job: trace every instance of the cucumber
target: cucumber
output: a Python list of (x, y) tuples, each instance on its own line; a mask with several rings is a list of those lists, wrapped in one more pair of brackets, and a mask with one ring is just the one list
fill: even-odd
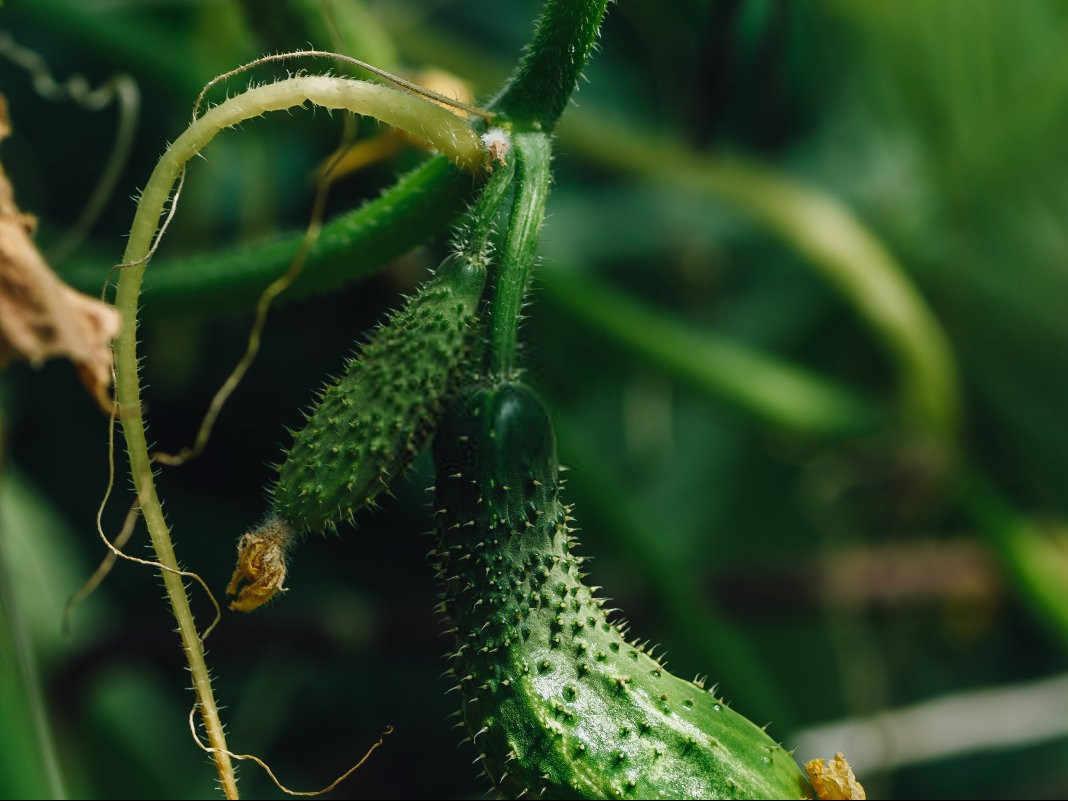
[(288, 555), (302, 533), (335, 528), (340, 521), (352, 521), (357, 510), (374, 502), (418, 452), (430, 434), (446, 396), (466, 364), (478, 360), (469, 357), (476, 342), (474, 323), (485, 281), (486, 269), (455, 253), (440, 265), (433, 278), (425, 284), (375, 332), (368, 342), (348, 362), (342, 375), (324, 388), (303, 429), (297, 431), (271, 490), (271, 511), (263, 523), (239, 538), (237, 564), (226, 593), (237, 596), (230, 606), (234, 611), (252, 611), (283, 591)]
[(237, 596), (230, 608), (250, 612), (283, 591), (288, 555), (301, 534), (335, 528), (339, 522), (352, 521), (358, 509), (372, 504), (426, 443), (449, 395), (479, 368), (483, 335), (477, 323), (492, 252), (491, 240), (496, 218), (510, 188), (515, 166), (511, 160), (495, 169), (479, 197), (457, 225), (452, 252), (436, 270), (435, 275), (382, 324), (346, 365), (342, 374), (323, 389), (303, 428), (296, 432), (270, 492), (271, 509), (264, 522), (239, 538), (237, 563), (226, 593)]
[(296, 433), (272, 491), (272, 514), (300, 532), (334, 528), (339, 521), (350, 520), (358, 509), (372, 502), (419, 450), (438, 415), (443, 397), (472, 344), (470, 334), (485, 282), (486, 270), (463, 256), (456, 253), (445, 260), (431, 279), (378, 329), (357, 355), (349, 360), (342, 375), (323, 390), (304, 427)]
[(533, 392), (520, 383), (504, 382), (464, 391), (443, 419), (435, 438), (437, 543), (431, 555), (442, 591), (439, 610), (448, 620), (456, 644), (448, 659), (462, 703), (461, 715), (485, 772), (500, 795), (575, 798), (810, 798), (813, 791), (793, 758), (761, 730), (702, 687), (676, 677), (613, 621), (594, 587), (586, 586), (570, 508), (561, 501), (554, 432), (545, 409)]

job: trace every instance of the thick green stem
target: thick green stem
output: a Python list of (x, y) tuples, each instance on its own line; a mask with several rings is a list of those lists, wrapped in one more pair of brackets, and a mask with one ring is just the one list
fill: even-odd
[(520, 316), (529, 280), (530, 270), (534, 262), (550, 184), (551, 146), (547, 135), (539, 133), (526, 133), (513, 136), (513, 147), (516, 157), (516, 191), (507, 231), (502, 244), (491, 309), (490, 328), (490, 368), (497, 376), (508, 377), (513, 374)]
[[(884, 344), (897, 366), (903, 410), (909, 420), (948, 439), (956, 430), (961, 407), (956, 369), (943, 331), (892, 255), (844, 206), (825, 193), (752, 163), (692, 153), (675, 144), (650, 138), (623, 126), (611, 124), (588, 110), (576, 109), (560, 128), (561, 142), (595, 162), (722, 199), (764, 224), (834, 284)], [(522, 64), (496, 101), (497, 109), (518, 119), (556, 119), (537, 109), (563, 109), (583, 60), (588, 57), (606, 4), (601, 0), (547, 2)], [(160, 302), (198, 299), (198, 264), (205, 263), (205, 277), (231, 267), (249, 277), (262, 270), (262, 277), (249, 279), (259, 287), (284, 270), (297, 239), (293, 237), (218, 258), (207, 256), (183, 267), (183, 274), (160, 270), (158, 289), (153, 274), (145, 289), (157, 292)], [(108, 52), (145, 56), (172, 85), (188, 80), (188, 70), (174, 70), (175, 60), (158, 56), (168, 51), (157, 43), (144, 48), (145, 35), (131, 36), (97, 24), (67, 0), (47, 0), (65, 12), (48, 17), (52, 24), (77, 18), (79, 34)], [(441, 35), (406, 24), (405, 35), (396, 41), (409, 56), (456, 68), (470, 76), (495, 76), (503, 72), (500, 66), (457, 40), (441, 48)], [(72, 272), (74, 282), (82, 288), (98, 290), (101, 272), (88, 270)], [(362, 260), (355, 256), (354, 274), (346, 276), (341, 269), (331, 284), (315, 288), (329, 290), (347, 278), (364, 273)]]
[(511, 188), (516, 169), (516, 159), (511, 155), (503, 165), (495, 166), (493, 171), (475, 202), (459, 224), (453, 244), (454, 250), (480, 266), (488, 269), (491, 256), (492, 242), (500, 213), (507, 195)]
[(595, 46), (607, 5), (607, 0), (546, 0), (536, 23), (533, 39), (527, 46), (514, 73), (491, 107), (522, 126), (531, 126), (547, 132), (551, 130), (566, 107), (583, 69)]
[(710, 396), (723, 401), (775, 427), (810, 436), (849, 436), (873, 431), (882, 416), (873, 403), (845, 387), (777, 359), (708, 332), (696, 330), (664, 314), (660, 314), (590, 278), (575, 271), (556, 267), (539, 272), (540, 298), (644, 360), (653, 369), (660, 370)]

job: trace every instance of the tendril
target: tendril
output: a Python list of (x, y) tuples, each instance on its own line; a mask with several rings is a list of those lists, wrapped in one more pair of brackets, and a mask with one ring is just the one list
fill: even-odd
[(361, 768), (376, 750), (384, 745), (384, 739), (395, 731), (393, 725), (387, 725), (377, 741), (373, 743), (357, 762), (327, 785), (321, 789), (313, 791), (300, 791), (291, 789), (281, 782), (270, 766), (261, 757), (251, 754), (240, 754), (224, 749), (217, 749), (208, 745), (202, 741), (196, 729), (195, 716), (198, 710), (198, 705), (194, 704), (189, 713), (189, 726), (192, 737), (198, 747), (206, 753), (213, 754), (221, 751), (232, 759), (240, 761), (252, 761), (262, 769), (279, 790), (288, 795), (298, 797), (316, 797), (330, 792)]

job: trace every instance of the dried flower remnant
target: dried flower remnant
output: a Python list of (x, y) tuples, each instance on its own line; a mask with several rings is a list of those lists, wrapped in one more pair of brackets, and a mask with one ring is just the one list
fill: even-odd
[(243, 535), (238, 543), (238, 561), (226, 590), (227, 595), (237, 597), (229, 604), (233, 611), (250, 612), (263, 605), (279, 593), (287, 591), (284, 585), (286, 574), (286, 553), (294, 533), (286, 523), (278, 518), (271, 518), (264, 525)]
[(503, 165), (511, 148), (511, 140), (507, 132), (500, 128), (494, 127), (482, 134), (481, 140), (486, 150), (492, 165), (495, 162)]
[[(32, 215), (22, 213), (15, 204), (13, 188), (0, 166), (0, 368), (15, 358), (21, 358), (36, 366), (51, 357), (66, 357), (75, 364), (86, 387), (106, 411), (111, 409), (109, 390), (112, 373), (112, 354), (109, 343), (120, 331), (120, 316), (112, 306), (75, 291), (60, 280), (47, 264), (32, 240), (36, 222)], [(0, 141), (11, 133), (5, 99), (0, 94)]]
[(813, 759), (806, 763), (805, 770), (818, 798), (823, 801), (866, 799), (866, 794), (863, 787), (858, 781), (843, 754), (839, 751), (829, 762), (822, 759)]

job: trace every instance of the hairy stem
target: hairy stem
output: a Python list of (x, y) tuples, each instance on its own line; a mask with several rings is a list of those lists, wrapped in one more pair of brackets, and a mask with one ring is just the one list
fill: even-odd
[(479, 195), (459, 224), (453, 243), (454, 252), (462, 254), (483, 268), (488, 268), (492, 253), (493, 238), (500, 213), (511, 187), (516, 170), (516, 158), (509, 155), (504, 164), (496, 166)]
[[(768, 228), (833, 284), (880, 340), (895, 363), (899, 378), (901, 405), (906, 420), (948, 441), (956, 433), (961, 408), (956, 366), (943, 330), (890, 252), (843, 204), (819, 189), (790, 179), (759, 164), (693, 153), (676, 144), (654, 139), (622, 125), (612, 124), (581, 107), (567, 117), (560, 129), (561, 142), (594, 162), (723, 200)], [(554, 65), (533, 43), (511, 81), (495, 102), (497, 109), (518, 119), (555, 119), (552, 114), (524, 113), (522, 108), (565, 108), (564, 87), (570, 87), (582, 68), (567, 50)], [(436, 63), (491, 82), (504, 73), (503, 67), (460, 40), (445, 42), (443, 36), (402, 19), (405, 35), (396, 40), (408, 58)], [(534, 37), (544, 45), (567, 41), (570, 30), (576, 44), (587, 43), (586, 58), (594, 40), (592, 20), (603, 14), (603, 1), (547, 2)], [(257, 249), (201, 259), (208, 267), (230, 265), (245, 270), (284, 271), (294, 238), (278, 241), (276, 250), (262, 253)], [(74, 272), (74, 282), (86, 290), (99, 287), (100, 271)], [(182, 267), (189, 270), (188, 300), (195, 300), (197, 267), (191, 263)], [(78, 31), (101, 47), (102, 35), (91, 25)], [(158, 70), (173, 69), (174, 60), (158, 58), (159, 48), (144, 53), (155, 54)], [(161, 272), (160, 302), (169, 299), (171, 286)], [(536, 76), (557, 75), (558, 92), (547, 91), (552, 82)], [(106, 48), (131, 48), (136, 42), (107, 42)], [(168, 74), (172, 82), (188, 80), (186, 72)], [(387, 8), (387, 21), (397, 22), (398, 10)], [(340, 284), (347, 277), (340, 271), (330, 287)], [(364, 265), (356, 257), (355, 276)], [(70, 21), (65, 13), (52, 20)]]
[(520, 124), (550, 132), (566, 107), (582, 71), (595, 46), (608, 0), (546, 0), (535, 26), (533, 38), (526, 48), (514, 73), (490, 107)]
[(161, 572), (190, 669), (199, 711), (226, 797), (237, 798), (236, 783), (200, 639), (181, 577), (168, 526), (155, 488), (142, 411), (136, 348), (138, 300), (145, 267), (166, 201), (185, 164), (223, 129), (272, 110), (283, 110), (310, 101), (318, 105), (372, 115), (429, 142), (465, 168), (481, 164), (481, 143), (465, 122), (444, 109), (416, 97), (378, 85), (336, 78), (315, 76), (295, 78), (255, 88), (222, 103), (195, 120), (162, 156), (143, 191), (132, 225), (117, 292), (116, 305), (123, 317), (123, 327), (116, 342), (116, 398), (130, 461), (132, 479), (158, 561), (168, 569)]
[(543, 221), (550, 180), (551, 145), (545, 133), (516, 134), (512, 143), (516, 154), (516, 191), (507, 231), (502, 246), (491, 309), (490, 330), (490, 368), (497, 375), (505, 379), (513, 374), (519, 320), (532, 266), (535, 260), (539, 234)]

